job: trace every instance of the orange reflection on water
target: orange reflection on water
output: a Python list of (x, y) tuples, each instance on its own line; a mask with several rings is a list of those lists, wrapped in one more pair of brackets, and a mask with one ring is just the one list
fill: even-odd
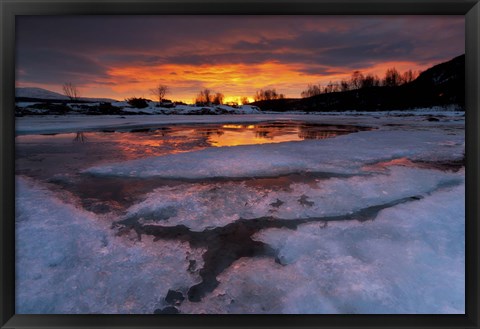
[(362, 167), (362, 170), (371, 171), (384, 171), (388, 169), (388, 167), (394, 166), (415, 167), (419, 167), (419, 165), (414, 163), (409, 159), (405, 157), (394, 159), (387, 161), (379, 162), (374, 164), (366, 165)]
[(142, 128), (129, 131), (83, 132), (46, 135), (17, 136), (16, 142), (22, 144), (33, 144), (42, 145), (47, 148), (51, 145), (57, 145), (65, 147), (72, 151), (88, 154), (92, 150), (105, 150), (100, 152), (108, 161), (131, 160), (151, 156), (156, 156), (201, 150), (208, 147), (217, 147), (247, 145), (255, 145), (296, 141), (301, 141), (307, 139), (324, 139), (367, 129), (361, 127), (349, 126), (326, 125), (301, 122), (285, 122), (277, 121), (252, 124), (233, 124), (176, 125), (157, 128)]
[(322, 139), (331, 138), (340, 135), (356, 131), (349, 128), (334, 126), (330, 126), (296, 123), (275, 123), (273, 124), (250, 124), (246, 125), (232, 124), (226, 124), (221, 127), (224, 129), (223, 134), (211, 135), (208, 140), (210, 144), (217, 147), (260, 144), (277, 143), (296, 141), (301, 141), (307, 139)]
[(243, 130), (241, 131), (226, 131), (223, 135), (219, 136), (210, 136), (209, 141), (211, 145), (219, 147), (228, 146), (248, 145), (261, 144), (277, 143), (293, 141), (300, 141), (303, 139), (293, 134), (279, 136), (275, 137), (263, 136), (255, 133), (250, 130)]
[(176, 136), (165, 131), (155, 130), (156, 131), (140, 132), (131, 133), (133, 132), (112, 133), (108, 141), (116, 143), (114, 144), (118, 152), (121, 152), (124, 157), (128, 159), (135, 159), (147, 156), (157, 156), (187, 152), (198, 150), (205, 148), (207, 145), (186, 139), (181, 136)]

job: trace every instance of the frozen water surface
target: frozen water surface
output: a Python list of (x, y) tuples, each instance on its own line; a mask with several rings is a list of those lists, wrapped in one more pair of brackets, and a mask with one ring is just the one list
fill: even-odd
[(188, 244), (174, 241), (153, 242), (147, 237), (134, 243), (127, 238), (115, 236), (105, 221), (91, 213), (70, 204), (66, 195), (59, 196), (47, 190), (47, 186), (34, 183), (27, 179), (18, 178), (16, 188), (16, 313), (153, 313), (154, 309), (162, 305), (164, 297), (170, 288), (180, 288), (193, 284), (198, 278), (188, 271), (189, 260), (195, 253)]
[(245, 217), (245, 219), (272, 216), (287, 219), (326, 217), (350, 213), (380, 203), (386, 203), (407, 197), (425, 194), (444, 186), (460, 184), (464, 173), (446, 173), (434, 170), (400, 167), (394, 166), (386, 172), (375, 175), (365, 175), (342, 178), (317, 179), (309, 184), (303, 183), (292, 183), (286, 188), (248, 186), (244, 181), (238, 182), (191, 184), (184, 184), (172, 187), (159, 188), (145, 196), (145, 200), (136, 204), (128, 209), (125, 218), (155, 225), (170, 226), (182, 224), (196, 231), (215, 226), (221, 226)]
[(463, 313), (465, 305), (464, 270), (464, 222), (465, 214), (464, 184), (451, 188), (446, 188), (430, 194), (421, 200), (395, 206), (381, 211), (373, 222), (333, 222), (324, 227), (317, 224), (306, 224), (293, 232), (282, 229), (271, 229), (260, 232), (255, 238), (263, 241), (280, 251), (278, 257), (285, 266), (278, 271), (287, 271), (290, 276), (299, 276), (299, 282), (307, 282), (304, 286), (296, 286), (285, 292), (287, 302), (284, 306), (283, 312), (304, 313), (329, 312), (342, 313)]
[(413, 112), (358, 113), (318, 115), (262, 114), (235, 116), (150, 116), (106, 117), (24, 117), (17, 120), (16, 155), (17, 188), (16, 193), (16, 313), (163, 313), (170, 311), (185, 313), (465, 313), (464, 232), (465, 225), (464, 117), (462, 112), (424, 111)]
[(357, 172), (366, 164), (403, 157), (407, 157), (413, 160), (438, 161), (453, 159), (462, 159), (464, 151), (464, 134), (447, 135), (441, 132), (421, 131), (369, 131), (351, 134), (325, 140), (308, 140), (301, 142), (289, 142), (276, 144), (252, 145), (224, 148), (210, 148), (194, 152), (128, 161), (117, 164), (93, 167), (83, 171), (87, 173), (101, 175), (140, 177), (167, 177), (191, 179), (225, 177), (261, 177), (276, 176), (299, 172), (319, 172), (342, 173), (348, 174)]

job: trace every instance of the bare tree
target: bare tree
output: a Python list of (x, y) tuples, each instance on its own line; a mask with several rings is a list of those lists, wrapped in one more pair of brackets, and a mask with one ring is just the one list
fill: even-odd
[(212, 91), (209, 89), (204, 89), (203, 92), (204, 98), (206, 103), (211, 103), (213, 101), (212, 96)]
[(246, 105), (249, 104), (249, 100), (248, 97), (244, 96), (240, 98), (240, 101), (242, 105)]
[(206, 88), (207, 89), (202, 90), (197, 96), (195, 100), (196, 103), (200, 103), (209, 104), (213, 102), (214, 98), (210, 89)]
[(340, 83), (340, 90), (342, 91), (346, 91), (350, 90), (350, 85), (348, 81), (344, 80), (343, 79)]
[(158, 103), (160, 104), (164, 98), (169, 89), (166, 85), (158, 84), (158, 85), (151, 89), (150, 88), (150, 93), (153, 95), (158, 99)]
[(322, 88), (320, 84), (316, 85), (308, 84), (307, 89), (301, 92), (301, 96), (302, 98), (306, 98), (321, 94), (322, 92)]
[(362, 86), (362, 82), (364, 79), (364, 78), (363, 74), (359, 71), (358, 70), (353, 72), (351, 77), (350, 84), (353, 90), (354, 89), (360, 89)]
[(219, 105), (223, 104), (224, 98), (224, 94), (220, 93), (217, 92), (213, 97), (213, 104)]
[(394, 68), (390, 68), (392, 69), (387, 69), (386, 74), (385, 72), (385, 77), (383, 81), (383, 85), (389, 87), (393, 87), (398, 86), (401, 84), (402, 80), (400, 73)]
[(378, 77), (375, 76), (371, 74), (367, 74), (363, 79), (361, 82), (361, 88), (370, 88), (376, 86), (378, 86), (380, 82), (379, 81)]
[(417, 78), (419, 74), (415, 71), (412, 71), (411, 69), (403, 73), (402, 78), (401, 76), (402, 83), (407, 83), (411, 82)]
[(338, 82), (334, 82), (330, 81), (329, 82), (325, 88), (324, 89), (325, 93), (329, 93), (336, 92), (340, 91), (340, 86)]
[(63, 91), (66, 97), (67, 96), (70, 100), (74, 101), (78, 99), (79, 97), (79, 93), (77, 87), (73, 84), (69, 82), (70, 83), (65, 83), (63, 86)]
[(275, 89), (268, 89), (264, 90), (262, 89), (258, 91), (257, 91), (255, 95), (254, 96), (254, 100), (257, 101), (267, 100), (282, 99), (284, 98), (284, 94), (278, 94)]

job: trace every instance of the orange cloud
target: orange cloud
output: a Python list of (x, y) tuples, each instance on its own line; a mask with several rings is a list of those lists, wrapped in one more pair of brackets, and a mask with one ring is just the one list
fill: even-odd
[(306, 81), (319, 79), (321, 75), (312, 75), (306, 76), (301, 70), (304, 66), (297, 64), (284, 64), (276, 62), (267, 62), (253, 65), (249, 64), (203, 65), (199, 66), (191, 65), (168, 64), (151, 67), (134, 66), (113, 68), (108, 71), (111, 80), (117, 83), (110, 88), (117, 94), (148, 94), (148, 90), (157, 83), (165, 84), (171, 89), (168, 97), (185, 101), (191, 101), (202, 88), (209, 88), (217, 92), (221, 92), (229, 99), (243, 96), (252, 97), (256, 90), (263, 88), (276, 88), (280, 92), (292, 97), (298, 97), (296, 90), (304, 87)]
[[(216, 92), (222, 92), (225, 96), (227, 101), (234, 101), (243, 96), (251, 98), (258, 89), (273, 88), (287, 97), (297, 98), (309, 83), (326, 85), (330, 81), (337, 81), (350, 78), (352, 70), (335, 68), (336, 72), (324, 74), (305, 73), (306, 65), (299, 64), (272, 62), (267, 62), (259, 64), (251, 64), (193, 65), (167, 64), (150, 67), (138, 66), (114, 67), (109, 70), (108, 74), (113, 85), (101, 89), (103, 97), (109, 88), (111, 97), (124, 99), (123, 98), (134, 96), (150, 97), (149, 91), (155, 84), (160, 83), (169, 86), (169, 92), (166, 98), (191, 102), (199, 91), (203, 88), (208, 88)], [(408, 70), (423, 70), (431, 66), (404, 61), (406, 62), (385, 62), (366, 68), (358, 68), (365, 74), (377, 74), (381, 79), (388, 68), (394, 67), (401, 72)], [(87, 94), (95, 94), (96, 87), (92, 86)], [(84, 89), (90, 89), (87, 85)]]
[[(107, 97), (122, 100), (132, 96), (153, 98), (149, 91), (154, 85), (160, 83), (169, 86), (169, 91), (166, 97), (173, 100), (191, 103), (200, 90), (208, 88), (215, 92), (222, 92), (225, 96), (225, 102), (238, 102), (241, 97), (248, 97), (251, 102), (255, 93), (258, 89), (274, 88), (279, 92), (290, 98), (298, 98), (308, 84), (320, 84), (325, 85), (332, 81), (348, 80), (352, 73), (352, 69), (319, 67), (319, 74), (307, 72), (315, 72), (312, 68), (300, 63), (283, 63), (271, 61), (258, 64), (241, 64), (198, 65), (184, 64), (166, 64), (149, 67), (145, 66), (133, 66), (111, 67), (108, 71), (108, 78), (103, 81), (107, 84), (84, 85), (80, 87), (80, 94), (91, 97)], [(383, 62), (369, 67), (357, 68), (365, 74), (373, 74), (383, 78), (386, 69), (394, 67), (401, 72), (409, 70), (424, 70), (437, 63), (430, 63), (423, 65), (408, 61), (400, 62)], [(35, 84), (35, 86), (49, 89), (61, 93), (61, 87), (50, 85)]]

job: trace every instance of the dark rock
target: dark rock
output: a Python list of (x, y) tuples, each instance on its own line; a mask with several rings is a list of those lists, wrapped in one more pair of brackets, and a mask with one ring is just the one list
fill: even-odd
[(185, 300), (185, 298), (181, 292), (172, 290), (169, 290), (165, 299), (166, 302), (173, 305), (173, 304), (178, 305)]
[(179, 311), (176, 307), (170, 306), (168, 306), (162, 309), (156, 309), (154, 312), (154, 314), (178, 314), (179, 312)]
[(314, 202), (310, 201), (308, 201), (308, 199), (309, 197), (305, 195), (302, 195), (298, 201), (302, 206), (306, 206), (310, 207), (314, 205)]
[(189, 260), (189, 265), (187, 270), (191, 273), (194, 273), (196, 269), (196, 260)]
[(278, 208), (285, 203), (277, 198), (277, 200), (273, 203), (269, 204), (272, 206), (276, 208)]

